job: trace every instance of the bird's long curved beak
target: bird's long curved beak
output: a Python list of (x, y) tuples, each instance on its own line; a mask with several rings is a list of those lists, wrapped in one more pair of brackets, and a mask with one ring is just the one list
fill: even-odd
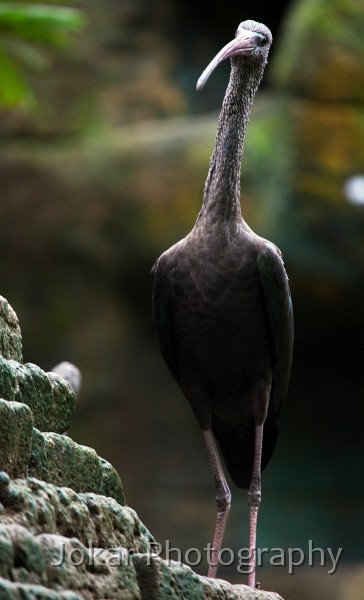
[(216, 55), (205, 69), (197, 82), (196, 89), (201, 90), (204, 86), (207, 80), (213, 71), (221, 62), (230, 57), (249, 54), (259, 46), (259, 42), (262, 38), (261, 34), (245, 29), (240, 29), (238, 33), (237, 37), (223, 47), (217, 55)]

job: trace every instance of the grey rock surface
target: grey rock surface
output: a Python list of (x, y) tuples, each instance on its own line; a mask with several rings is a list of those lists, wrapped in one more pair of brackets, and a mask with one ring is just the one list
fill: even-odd
[(32, 363), (22, 364), (16, 361), (6, 359), (0, 355), (0, 396), (7, 400), (21, 402), (28, 405), (33, 413), (35, 426), (42, 431), (54, 431), (62, 434), (69, 427), (75, 403), (75, 395), (70, 385), (54, 372), (47, 373)]

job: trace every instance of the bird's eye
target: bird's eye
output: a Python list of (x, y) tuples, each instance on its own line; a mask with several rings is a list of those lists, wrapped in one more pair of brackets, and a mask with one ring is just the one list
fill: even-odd
[(261, 47), (262, 47), (266, 45), (268, 41), (268, 37), (266, 35), (262, 34), (259, 33), (259, 41), (258, 46)]

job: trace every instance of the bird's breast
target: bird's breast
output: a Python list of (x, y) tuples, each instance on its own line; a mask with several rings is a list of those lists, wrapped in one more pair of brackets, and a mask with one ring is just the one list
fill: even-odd
[(260, 354), (260, 363), (265, 365), (270, 357), (266, 312), (256, 259), (258, 250), (254, 244), (239, 240), (228, 243), (210, 244), (205, 239), (204, 244), (197, 244), (181, 256), (180, 265), (176, 264), (173, 292), (173, 310), (176, 334), (181, 350), (181, 360), (191, 360), (206, 377), (231, 385), (236, 381), (237, 385), (241, 385), (242, 379), (249, 377), (256, 367), (257, 358)]

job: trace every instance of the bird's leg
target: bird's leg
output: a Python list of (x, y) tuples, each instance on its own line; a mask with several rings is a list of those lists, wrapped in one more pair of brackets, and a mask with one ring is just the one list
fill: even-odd
[(231, 501), (231, 494), (223, 470), (214, 438), (211, 430), (205, 430), (203, 434), (210, 462), (213, 475), (216, 492), (216, 498), (217, 514), (211, 556), (209, 563), (208, 572), (208, 577), (216, 577), (218, 565), (218, 558), (221, 548), (226, 525), (229, 514)]
[(263, 424), (255, 426), (255, 446), (254, 455), (253, 474), (251, 484), (247, 494), (247, 501), (249, 509), (249, 548), (248, 581), (248, 585), (253, 588), (255, 587), (256, 577), (256, 540), (257, 520), (258, 512), (261, 500), (261, 462), (263, 431)]

